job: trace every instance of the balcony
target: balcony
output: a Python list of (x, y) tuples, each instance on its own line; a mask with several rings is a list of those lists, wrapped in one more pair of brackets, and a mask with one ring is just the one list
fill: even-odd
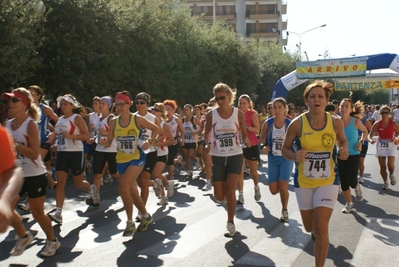
[(272, 38), (278, 39), (279, 37), (279, 33), (277, 32), (267, 32), (259, 30), (255, 30), (253, 31), (247, 30), (246, 35), (251, 37), (252, 38), (257, 38), (255, 39), (262, 38), (269, 38), (274, 39)]
[(287, 3), (282, 3), (282, 8), (281, 13), (282, 15), (286, 15), (287, 13)]
[(261, 12), (263, 11), (257, 12), (252, 12), (251, 10), (247, 10), (246, 13), (246, 18), (253, 19), (258, 19), (256, 20), (263, 19), (268, 19), (277, 20), (279, 17), (279, 13), (275, 13)]

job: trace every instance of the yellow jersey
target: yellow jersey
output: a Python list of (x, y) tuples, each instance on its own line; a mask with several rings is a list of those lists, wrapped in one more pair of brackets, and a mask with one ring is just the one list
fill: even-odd
[(136, 115), (131, 114), (130, 119), (128, 125), (124, 127), (120, 125), (120, 116), (116, 117), (114, 134), (114, 138), (117, 144), (117, 152), (116, 159), (117, 163), (126, 163), (131, 161), (140, 159), (140, 154), (141, 152), (138, 146), (138, 141), (140, 137), (141, 131), (137, 126), (136, 121)]
[(307, 152), (307, 156), (305, 162), (296, 163), (296, 168), (294, 178), (294, 186), (301, 188), (314, 188), (329, 185), (338, 184), (336, 153), (336, 133), (334, 128), (332, 116), (326, 112), (326, 123), (323, 129), (317, 130), (313, 129), (305, 113), (300, 115), (301, 131), (300, 135), (296, 142), (296, 146), (298, 150), (302, 148)]

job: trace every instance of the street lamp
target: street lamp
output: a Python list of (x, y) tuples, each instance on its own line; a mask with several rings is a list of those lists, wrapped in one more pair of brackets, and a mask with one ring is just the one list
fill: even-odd
[(318, 27), (312, 28), (303, 32), (299, 34), (295, 32), (290, 31), (286, 31), (288, 37), (290, 33), (291, 34), (294, 34), (298, 36), (299, 38), (299, 45), (297, 45), (299, 49), (299, 53), (301, 60), (302, 58), (302, 53), (301, 49), (302, 45), (301, 41), (301, 37), (303, 34), (313, 30), (327, 26), (328, 25), (324, 24), (319, 26)]

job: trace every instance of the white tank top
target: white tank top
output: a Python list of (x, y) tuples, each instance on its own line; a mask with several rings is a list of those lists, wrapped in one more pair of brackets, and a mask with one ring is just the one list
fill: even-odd
[(174, 114), (172, 117), (172, 120), (168, 122), (167, 123), (171, 131), (172, 135), (174, 139), (174, 144), (172, 145), (176, 145), (178, 141), (179, 137), (179, 131), (178, 124), (176, 120), (176, 116)]
[(272, 139), (272, 154), (275, 156), (282, 156), (282, 145), (284, 137), (286, 133), (285, 124), (281, 128), (277, 128), (273, 122)]
[[(158, 156), (163, 156), (168, 155), (168, 147), (166, 146), (157, 146), (157, 156), (160, 157)], [(161, 128), (163, 129), (163, 128), (166, 123), (167, 126), (167, 123), (166, 122), (162, 120), (160, 124)], [(166, 134), (165, 137), (163, 141), (166, 141)]]
[(57, 146), (57, 151), (61, 152), (62, 151), (83, 151), (83, 145), (81, 140), (75, 140), (67, 138), (64, 138), (62, 134), (64, 132), (68, 132), (73, 135), (79, 135), (80, 133), (80, 129), (75, 125), (74, 121), (78, 114), (74, 114), (68, 118), (64, 118), (64, 116), (60, 117), (56, 125), (55, 126), (55, 131), (57, 134), (56, 142)]
[[(40, 153), (37, 159), (33, 160), (28, 158), (16, 151), (17, 158), (22, 168), (24, 173), (24, 177), (30, 177), (42, 175), (46, 172), (45, 166), (41, 158)], [(11, 119), (7, 121), (6, 127), (9, 129), (12, 136), (15, 141), (25, 146), (27, 146), (29, 143), (28, 126), (30, 121), (34, 122), (31, 118), (27, 118), (21, 125), (17, 130), (13, 131), (11, 127), (12, 121), (15, 119)], [(35, 122), (36, 127), (39, 134), (39, 129), (37, 123)]]
[[(102, 152), (115, 153), (117, 152), (117, 146), (116, 141), (117, 140), (113, 139), (110, 147), (106, 148), (102, 145), (100, 143), (102, 137), (107, 137), (107, 135), (101, 135), (99, 132), (96, 139), (97, 146), (96, 147), (96, 151)], [(98, 130), (103, 129), (108, 132), (109, 128), (109, 126), (108, 121), (110, 116), (114, 114), (109, 114), (108, 116), (102, 119), (103, 118), (99, 118), (98, 125)]]
[(220, 117), (216, 109), (212, 109), (212, 115), (211, 142), (211, 146), (210, 155), (224, 157), (229, 156), (233, 156), (238, 155), (243, 153), (240, 143), (239, 133), (240, 133), (239, 123), (238, 116), (238, 108), (234, 108), (232, 115), (229, 119), (224, 119)]
[[(90, 137), (91, 138), (93, 138), (97, 136), (98, 135), (98, 131), (99, 127), (98, 128), (99, 119), (99, 115), (95, 112), (93, 112), (89, 114), (89, 125), (88, 125)], [(89, 127), (90, 126), (91, 124), (91, 127)]]
[[(187, 118), (184, 118), (183, 126), (184, 132), (184, 143), (196, 143), (196, 136), (193, 136), (192, 134), (196, 129), (194, 123), (192, 123), (190, 117), (190, 120), (186, 121)], [(194, 122), (194, 120), (192, 121)]]
[[(144, 141), (145, 141), (151, 137), (152, 131), (148, 129), (144, 128), (143, 130), (142, 128), (141, 138), (139, 138), (143, 140)], [(137, 112), (134, 114), (136, 114), (142, 117), (155, 124), (155, 120), (156, 118), (153, 114), (146, 112), (148, 113), (144, 116), (142, 116)], [(157, 151), (157, 148), (154, 146), (150, 146), (149, 151), (150, 149), (149, 153)]]

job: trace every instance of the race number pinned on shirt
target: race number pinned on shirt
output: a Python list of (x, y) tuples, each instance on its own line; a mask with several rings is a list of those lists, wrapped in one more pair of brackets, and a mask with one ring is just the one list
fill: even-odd
[(220, 153), (225, 153), (234, 150), (234, 142), (235, 134), (233, 133), (224, 133), (222, 134), (217, 134), (216, 137), (216, 148), (219, 154)]
[(331, 153), (329, 152), (308, 152), (306, 159), (304, 163), (304, 175), (308, 178), (319, 179), (323, 179), (330, 178), (331, 172)]
[(116, 139), (117, 143), (117, 149), (122, 152), (126, 154), (134, 154), (137, 146), (136, 142), (136, 137), (134, 136), (120, 136)]

